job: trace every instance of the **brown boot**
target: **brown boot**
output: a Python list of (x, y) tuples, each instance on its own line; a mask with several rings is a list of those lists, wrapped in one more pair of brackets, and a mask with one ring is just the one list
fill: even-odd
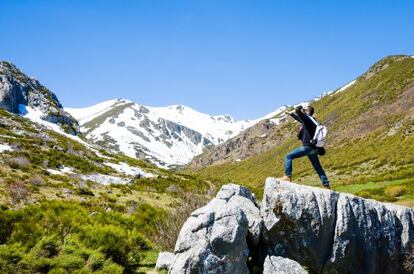
[(331, 185), (324, 185), (322, 186), (326, 189), (330, 189), (329, 190), (331, 189), (330, 186)]
[(283, 181), (286, 181), (291, 182), (292, 181), (292, 177), (290, 176), (284, 175), (286, 176), (284, 176), (280, 178), (279, 179)]

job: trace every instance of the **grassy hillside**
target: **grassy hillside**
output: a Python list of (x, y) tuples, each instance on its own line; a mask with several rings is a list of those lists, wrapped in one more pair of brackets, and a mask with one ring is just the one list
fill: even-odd
[[(328, 126), (329, 132), (329, 139), (327, 145), (327, 154), (320, 159), (332, 183), (334, 189), (355, 193), (362, 196), (375, 198), (381, 200), (397, 202), (414, 206), (413, 202), (414, 192), (411, 186), (412, 181), (398, 181), (414, 178), (414, 58), (406, 56), (391, 56), (380, 61), (373, 66), (352, 85), (343, 91), (334, 93), (312, 103), (316, 110), (317, 118)], [(267, 176), (283, 176), (284, 154), (301, 144), (293, 135), (276, 147), (239, 162), (229, 162), (222, 164), (210, 166), (197, 171), (187, 171), (208, 178), (218, 178), (222, 180), (233, 181), (259, 189)], [(307, 158), (294, 161), (294, 180), (302, 184), (315, 185), (321, 185)], [(296, 125), (291, 121), (284, 121), (275, 131), (285, 132), (286, 128), (294, 132)], [(398, 186), (400, 191), (390, 191), (386, 186)], [(356, 189), (349, 186), (358, 185)], [(384, 191), (389, 194), (383, 195)]]
[[(18, 116), (0, 109), (0, 273), (39, 273), (136, 273), (153, 271), (158, 251), (172, 249), (177, 235), (182, 224), (192, 210), (202, 205), (216, 189), (214, 185), (191, 175), (184, 175), (163, 170), (141, 161), (86, 145), (82, 141), (58, 134)], [(139, 169), (154, 176), (149, 177), (126, 174), (116, 169), (113, 165)], [(121, 180), (126, 184), (104, 184), (98, 180), (107, 176)]]

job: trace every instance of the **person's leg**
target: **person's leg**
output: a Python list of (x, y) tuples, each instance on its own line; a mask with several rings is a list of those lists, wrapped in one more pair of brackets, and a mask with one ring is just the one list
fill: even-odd
[(319, 176), (322, 183), (324, 187), (329, 187), (329, 181), (320, 163), (316, 150), (315, 151), (309, 154), (308, 155), (309, 158), (315, 170)]
[(296, 158), (299, 158), (305, 156), (309, 154), (311, 149), (305, 146), (301, 146), (301, 147), (295, 149), (289, 153), (285, 156), (285, 176), (290, 177), (292, 176), (292, 160)]

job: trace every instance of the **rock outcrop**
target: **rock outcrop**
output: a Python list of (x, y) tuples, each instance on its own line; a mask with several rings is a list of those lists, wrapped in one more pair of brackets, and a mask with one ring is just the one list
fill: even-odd
[(71, 115), (64, 111), (62, 106), (58, 100), (55, 94), (42, 85), (36, 80), (27, 76), (12, 64), (8, 62), (0, 61), (0, 108), (6, 109), (8, 111), (17, 114), (21, 113), (21, 106), (29, 107), (39, 111), (43, 114), (41, 119), (53, 123), (58, 124), (70, 134), (75, 134), (79, 133), (79, 126), (77, 121)]
[(405, 253), (408, 249), (410, 244), (414, 244), (414, 210), (404, 207), (361, 198), (348, 194), (340, 193), (268, 179), (266, 185), (261, 211), (266, 229), (263, 232), (263, 239), (268, 254), (284, 256), (293, 259), (301, 264), (307, 266), (311, 271), (319, 273), (404, 273), (403, 262)]
[(412, 209), (391, 204), (386, 204), (342, 193), (280, 181), (272, 178), (267, 178), (260, 211), (253, 195), (247, 188), (232, 184), (223, 186), (214, 199), (205, 206), (193, 212), (181, 230), (175, 249), (176, 256), (169, 273), (248, 273), (254, 269), (263, 269), (264, 273), (306, 273), (305, 269), (312, 273), (410, 273), (403, 266), (406, 253), (414, 243), (414, 213)]
[(293, 259), (304, 265), (312, 265), (312, 270), (318, 273), (322, 272), (325, 263), (330, 256), (336, 220), (336, 207), (339, 197), (339, 193), (322, 189), (287, 183), (271, 179), (267, 179), (265, 187), (261, 211), (265, 227), (263, 234), (263, 242), (265, 246), (266, 254), (281, 256)]
[(244, 187), (231, 184), (223, 186), (217, 196), (205, 206), (193, 212), (184, 225), (179, 235), (175, 248), (176, 257), (172, 266), (169, 272), (174, 274), (191, 273), (249, 273), (247, 266), (247, 261), (249, 254), (249, 244), (253, 245), (259, 242), (262, 222), (260, 217), (259, 210), (255, 204), (255, 199), (250, 190)]

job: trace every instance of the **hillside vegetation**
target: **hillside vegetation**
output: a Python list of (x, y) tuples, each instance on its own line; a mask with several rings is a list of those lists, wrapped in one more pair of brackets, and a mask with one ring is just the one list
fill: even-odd
[[(189, 175), (184, 175), (163, 170), (145, 162), (103, 150), (96, 146), (92, 147), (76, 137), (62, 135), (35, 124), (24, 118), (0, 109), (0, 273), (91, 273), (136, 273), (153, 271), (158, 250), (171, 250), (182, 224), (190, 212), (204, 203), (216, 189), (213, 184)], [(136, 170), (136, 174), (124, 172), (118, 168), (124, 166), (128, 170)], [(108, 178), (119, 183), (111, 184), (104, 180)]]
[[(413, 202), (414, 192), (411, 179), (414, 174), (414, 58), (407, 56), (392, 56), (383, 59), (374, 65), (364, 74), (357, 79), (354, 84), (342, 91), (338, 91), (326, 96), (312, 103), (316, 110), (317, 119), (327, 125), (329, 130), (329, 139), (327, 145), (327, 154), (320, 159), (326, 170), (334, 189), (355, 193), (362, 196), (414, 206)], [(213, 165), (197, 170), (187, 170), (187, 172), (200, 175), (204, 177), (236, 182), (259, 189), (267, 176), (283, 176), (284, 154), (301, 144), (295, 137), (296, 126), (293, 121), (286, 119), (271, 133), (276, 135), (289, 129), (291, 136), (276, 146), (264, 152), (260, 152), (242, 161), (237, 162), (231, 161)], [(315, 185), (321, 185), (308, 160), (304, 158), (294, 161), (294, 180), (302, 184)]]

